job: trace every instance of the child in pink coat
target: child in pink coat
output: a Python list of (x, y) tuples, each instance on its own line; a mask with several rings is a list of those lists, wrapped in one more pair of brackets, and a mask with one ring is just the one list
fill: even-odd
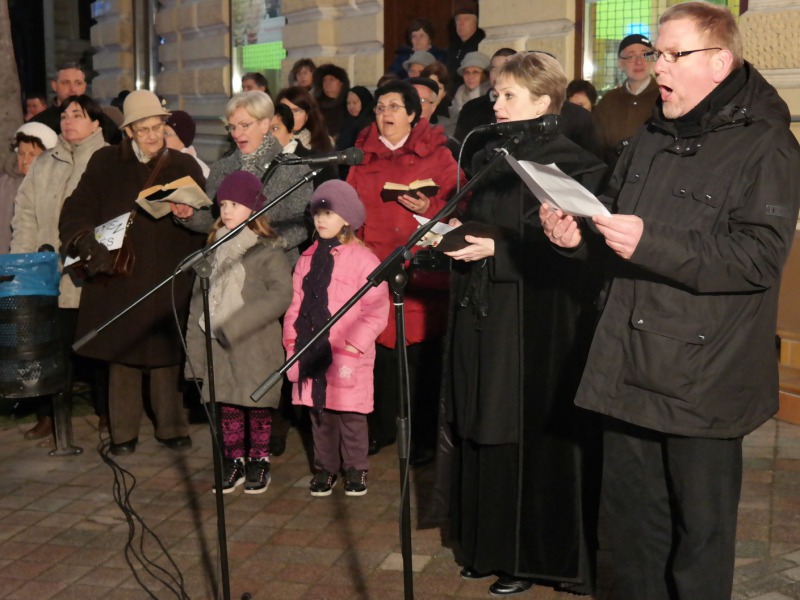
[[(341, 471), (345, 471), (345, 495), (360, 496), (367, 492), (368, 448), (368, 431), (366, 415), (373, 410), (373, 370), (376, 338), (386, 326), (389, 309), (389, 296), (384, 282), (363, 296), (286, 374), (293, 383), (293, 403), (310, 407), (316, 472), (310, 484), (311, 496), (329, 496)], [(355, 237), (354, 232), (364, 224), (365, 209), (355, 190), (348, 184), (339, 180), (330, 180), (320, 185), (314, 192), (310, 206), (317, 234), (315, 243), (301, 255), (293, 276), (293, 300), (284, 318), (283, 341), (289, 355), (306, 344), (340, 307), (366, 282), (366, 278), (379, 263), (378, 258)]]

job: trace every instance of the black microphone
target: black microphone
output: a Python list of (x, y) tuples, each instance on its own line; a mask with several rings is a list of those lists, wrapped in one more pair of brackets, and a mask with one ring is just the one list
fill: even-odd
[(345, 150), (317, 156), (302, 157), (292, 156), (284, 157), (280, 159), (280, 163), (286, 165), (301, 165), (318, 166), (337, 165), (342, 164), (352, 166), (360, 164), (363, 160), (364, 156), (364, 152), (360, 149), (356, 148), (350, 148)]
[(512, 121), (482, 125), (472, 129), (471, 133), (492, 133), (501, 135), (514, 134), (518, 134), (530, 132), (548, 135), (555, 133), (558, 128), (558, 115), (554, 114), (547, 114), (535, 119), (516, 121)]
[(37, 250), (37, 252), (55, 252), (55, 250), (53, 246), (49, 244), (42, 244)]

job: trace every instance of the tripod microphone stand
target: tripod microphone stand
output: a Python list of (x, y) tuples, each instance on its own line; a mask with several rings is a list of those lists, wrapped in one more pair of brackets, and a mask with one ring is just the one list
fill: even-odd
[[(309, 184), (322, 169), (318, 169), (307, 173), (298, 181), (272, 201), (253, 213), (242, 223), (208, 246), (192, 254), (181, 262), (174, 273), (147, 292), (110, 319), (88, 333), (72, 345), (75, 352), (109, 326), (174, 279), (179, 274), (194, 270), (200, 280), (204, 313), (205, 341), (210, 412), (209, 424), (211, 431), (216, 503), (220, 572), (223, 600), (230, 600), (230, 587), (224, 504), (222, 492), (222, 473), (220, 429), (217, 422), (216, 400), (209, 302), (209, 279), (212, 270), (207, 258), (218, 247), (237, 235), (254, 220), (304, 185)], [(242, 600), (252, 598), (246, 591), (242, 596)]]
[(408, 280), (405, 263), (411, 256), (411, 249), (437, 222), (451, 214), (457, 205), (497, 163), (504, 159), (520, 141), (520, 135), (511, 135), (500, 148), (496, 149), (495, 154), (460, 191), (455, 194), (429, 222), (415, 230), (404, 245), (397, 248), (367, 277), (367, 281), (329, 320), (314, 336), (276, 371), (271, 374), (250, 396), (255, 403), (269, 390), (278, 383), (295, 362), (307, 351), (372, 288), (387, 282), (393, 294), (397, 329), (396, 348), (400, 400), (397, 421), (397, 438), (401, 483), (401, 502), (400, 525), (401, 551), (403, 560), (404, 600), (414, 600), (411, 558), (410, 502), (408, 492), (408, 463), (410, 442), (409, 437), (410, 428), (408, 410), (410, 403), (408, 380), (408, 366), (405, 342), (404, 290)]

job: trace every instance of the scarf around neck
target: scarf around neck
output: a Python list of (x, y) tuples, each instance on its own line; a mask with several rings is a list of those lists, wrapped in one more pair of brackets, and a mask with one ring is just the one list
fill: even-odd
[[(309, 271), (303, 279), (302, 285), (303, 295), (295, 324), (296, 338), (296, 348), (304, 347), (331, 317), (328, 299), (328, 287), (331, 281), (334, 262), (332, 250), (341, 243), (335, 237), (327, 240), (319, 239), (311, 261)], [(306, 380), (310, 380), (313, 411), (318, 414), (325, 408), (327, 384), (326, 373), (333, 360), (328, 331), (299, 359), (300, 386), (306, 385)]]

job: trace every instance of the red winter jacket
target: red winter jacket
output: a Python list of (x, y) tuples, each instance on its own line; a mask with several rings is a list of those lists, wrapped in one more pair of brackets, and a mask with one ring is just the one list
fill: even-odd
[[(359, 135), (356, 146), (364, 151), (364, 159), (360, 165), (351, 168), (347, 180), (357, 191), (366, 208), (366, 222), (359, 235), (382, 261), (398, 246), (403, 245), (418, 225), (413, 213), (397, 202), (383, 202), (379, 194), (386, 181), (407, 185), (415, 180), (432, 179), (439, 185), (439, 193), (431, 199), (430, 209), (422, 216), (429, 218), (435, 215), (455, 192), (457, 177), (457, 165), (446, 145), (446, 137), (442, 127), (434, 127), (422, 118), (412, 130), (405, 144), (393, 152), (380, 141), (377, 123), (373, 124)], [(413, 280), (406, 289), (405, 305), (406, 321), (406, 343), (411, 344), (442, 335), (446, 326), (447, 314), (447, 293), (441, 289), (421, 289), (415, 286)], [(390, 306), (390, 318), (386, 329), (378, 339), (378, 343), (391, 348), (395, 345), (395, 326), (393, 310)]]

